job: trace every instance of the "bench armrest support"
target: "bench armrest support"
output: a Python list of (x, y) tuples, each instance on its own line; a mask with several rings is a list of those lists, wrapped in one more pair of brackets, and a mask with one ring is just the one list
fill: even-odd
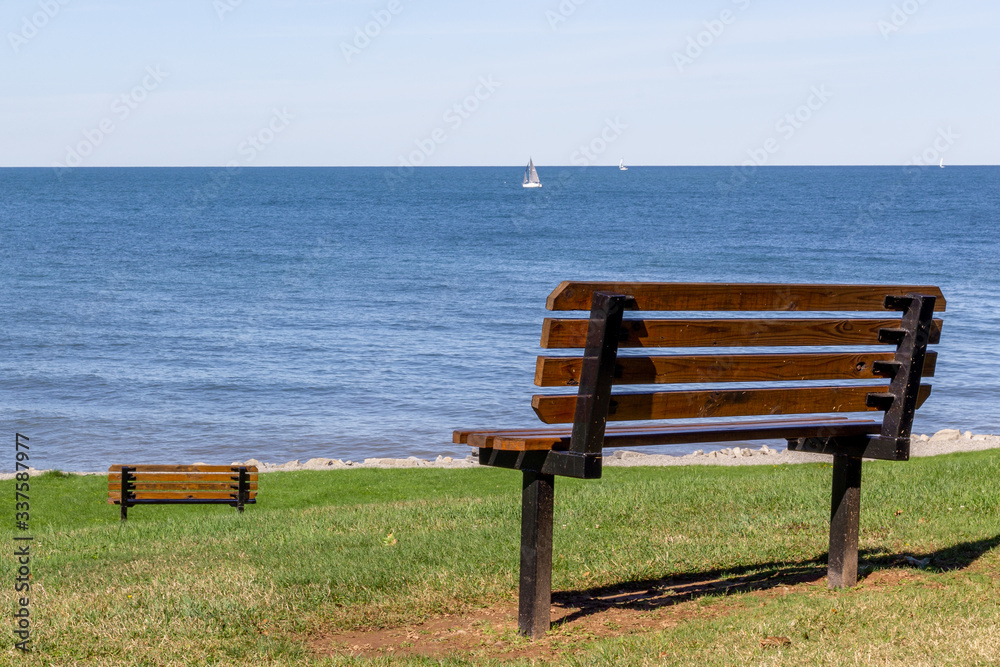
[(604, 439), (624, 309), (630, 297), (596, 291), (593, 296), (588, 329), (569, 451), (579, 455), (600, 455), (603, 449)]
[[(906, 456), (900, 458), (908, 458), (909, 441), (927, 347), (930, 337), (936, 296), (909, 294), (904, 297), (886, 297), (886, 309), (904, 310), (900, 328), (904, 334), (898, 339), (894, 362), (879, 369), (892, 377), (888, 392), (891, 397), (891, 402), (886, 411), (883, 421), (881, 436), (883, 442), (895, 441), (899, 450), (905, 449)], [(878, 397), (873, 395), (872, 400), (878, 402)]]

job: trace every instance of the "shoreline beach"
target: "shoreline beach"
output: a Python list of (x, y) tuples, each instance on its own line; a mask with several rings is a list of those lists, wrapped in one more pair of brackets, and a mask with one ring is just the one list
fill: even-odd
[[(606, 457), (603, 465), (611, 467), (710, 465), (736, 466), (741, 465), (777, 465), (830, 461), (830, 455), (804, 453), (772, 448), (765, 444), (758, 448), (734, 446), (705, 452), (700, 450), (684, 455), (653, 454), (618, 449)], [(388, 469), (433, 468), (455, 469), (480, 467), (475, 453), (463, 458), (439, 456), (434, 460), (415, 458), (368, 458), (358, 462), (340, 459), (314, 458), (303, 462), (296, 460), (278, 464), (251, 459), (246, 461), (234, 461), (231, 465), (256, 465), (260, 473), (283, 472), (307, 470), (344, 470), (365, 468)], [(932, 435), (913, 435), (911, 445), (911, 458), (1000, 448), (1000, 435), (980, 434), (954, 429), (944, 429)], [(106, 471), (70, 471), (76, 475), (107, 475)], [(0, 473), (0, 480), (13, 479), (15, 473)], [(42, 474), (49, 471), (30, 468), (28, 472), (32, 475)]]

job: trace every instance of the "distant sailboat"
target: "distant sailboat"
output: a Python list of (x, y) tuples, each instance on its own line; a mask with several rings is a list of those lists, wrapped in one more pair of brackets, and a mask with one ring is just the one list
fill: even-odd
[(628, 169), (629, 168), (624, 165), (624, 159), (622, 158), (619, 165), (619, 170), (622, 171), (627, 171)]
[(941, 167), (939, 168), (945, 168), (943, 164), (943, 158), (941, 158), (939, 166)]
[(538, 188), (543, 187), (531, 158), (529, 158), (529, 162), (526, 168), (524, 178), (522, 185), (525, 188)]

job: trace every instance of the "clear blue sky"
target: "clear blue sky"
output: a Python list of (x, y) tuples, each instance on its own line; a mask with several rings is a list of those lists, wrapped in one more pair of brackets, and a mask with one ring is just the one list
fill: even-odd
[(531, 154), (539, 165), (604, 164), (733, 165), (752, 158), (771, 164), (902, 164), (915, 155), (941, 155), (948, 164), (1000, 164), (1000, 38), (1000, 4), (993, 0), (853, 0), (820, 3), (785, 0), (715, 0), (708, 2), (570, 0), (482, 2), (443, 0), (6, 0), (0, 10), (0, 166), (49, 166), (69, 160), (86, 166), (283, 165), (446, 165), (521, 165)]

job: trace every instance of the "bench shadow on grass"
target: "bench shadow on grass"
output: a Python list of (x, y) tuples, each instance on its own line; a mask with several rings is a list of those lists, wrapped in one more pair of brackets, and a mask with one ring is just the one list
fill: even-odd
[[(553, 628), (614, 608), (649, 611), (708, 596), (767, 590), (778, 587), (817, 582), (826, 578), (827, 553), (819, 557), (796, 562), (766, 563), (743, 567), (683, 573), (658, 579), (624, 582), (615, 585), (568, 591), (552, 591), (552, 605), (574, 611), (553, 622)], [(914, 561), (923, 561), (936, 571), (960, 570), (969, 567), (984, 554), (1000, 545), (1000, 535), (989, 538), (960, 543), (927, 553), (874, 554), (870, 549), (859, 552), (863, 569), (859, 576), (861, 582), (874, 571), (896, 567), (914, 567)]]

